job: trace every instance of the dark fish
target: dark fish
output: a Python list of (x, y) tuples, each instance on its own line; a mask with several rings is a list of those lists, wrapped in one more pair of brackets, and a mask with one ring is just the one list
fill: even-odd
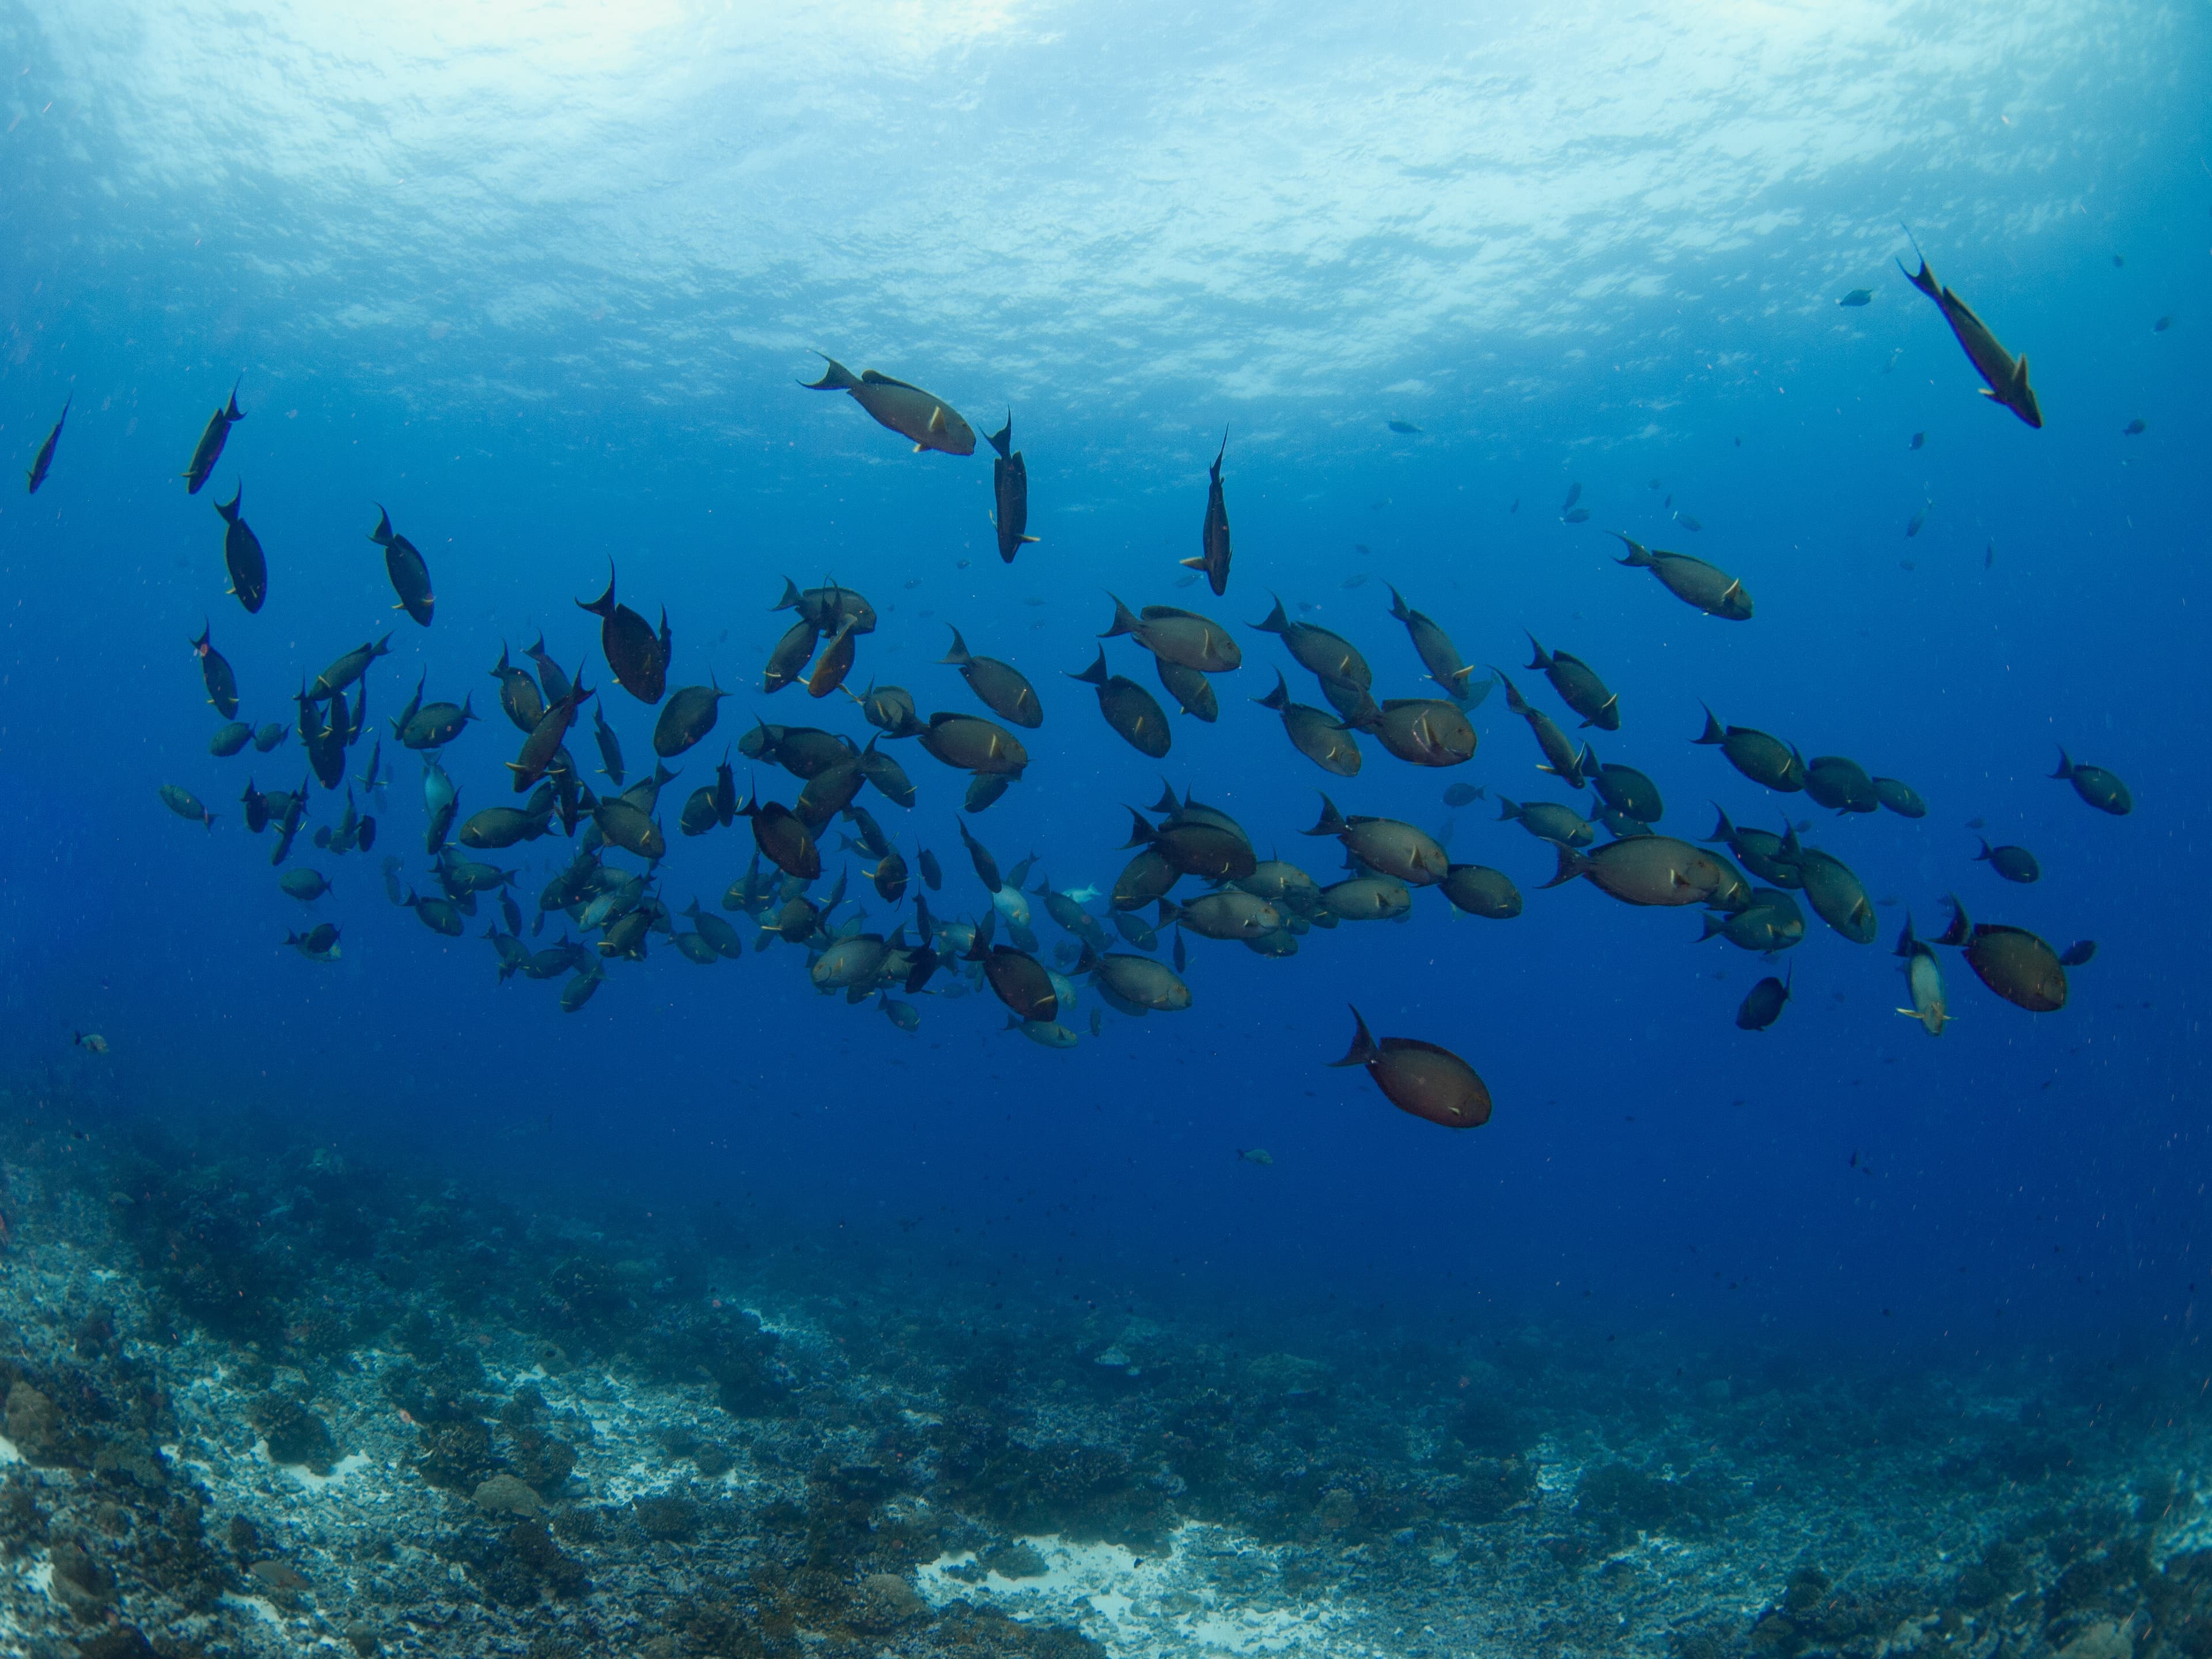
[(1870, 814), (1882, 803), (1874, 781), (1857, 763), (1839, 756), (1816, 756), (1806, 765), (1803, 789), (1812, 800), (1832, 810)]
[(1140, 616), (1132, 613), (1115, 597), (1115, 615), (1109, 629), (1098, 636), (1103, 639), (1128, 634), (1157, 656), (1186, 668), (1206, 674), (1232, 672), (1242, 665), (1241, 648), (1225, 629), (1198, 614), (1167, 606), (1146, 606)]
[(303, 902), (313, 902), (331, 890), (331, 884), (321, 873), (312, 869), (303, 868), (288, 872), (279, 879), (278, 886), (286, 895)]
[(875, 421), (912, 441), (916, 453), (931, 450), (962, 457), (974, 453), (975, 434), (967, 422), (944, 401), (913, 385), (868, 370), (857, 378), (835, 360), (817, 352), (827, 365), (823, 377), (816, 382), (800, 384), (807, 389), (846, 391)]
[(227, 720), (234, 720), (239, 708), (235, 674), (226, 659), (210, 645), (211, 629), (204, 623), (203, 634), (190, 643), (200, 664), (208, 701)]
[(998, 659), (970, 654), (958, 629), (954, 627), (952, 644), (941, 663), (956, 665), (980, 699), (1003, 718), (1030, 730), (1042, 726), (1042, 706), (1031, 682), (1010, 665)]
[(1817, 849), (1798, 848), (1796, 865), (1808, 902), (1830, 927), (1856, 944), (1872, 944), (1876, 932), (1875, 909), (1857, 876), (1840, 860)]
[(1802, 850), (1797, 844), (1794, 830), (1784, 836), (1756, 830), (1740, 830), (1731, 823), (1725, 811), (1716, 807), (1719, 818), (1713, 834), (1706, 839), (1724, 843), (1753, 875), (1780, 888), (1797, 888), (1804, 885), (1798, 861)]
[(956, 818), (961, 836), (978, 878), (988, 891), (994, 895), (1000, 891), (1004, 884), (996, 860), (988, 849), (968, 830), (964, 820)]
[(1693, 532), (1701, 532), (1703, 526), (1701, 521), (1690, 514), (1678, 511), (1673, 515), (1675, 521), (1683, 528)]
[(512, 664), (503, 641), (501, 658), (489, 674), (499, 684), (501, 706), (515, 727), (527, 733), (535, 730), (544, 715), (548, 704), (528, 672)]
[(1769, 954), (1797, 945), (1805, 935), (1805, 922), (1802, 911), (1788, 892), (1770, 887), (1752, 890), (1747, 908), (1731, 912), (1707, 911), (1699, 940), (1721, 937), (1741, 949)]
[(736, 929), (719, 917), (702, 912), (695, 898), (684, 915), (693, 921), (696, 932), (720, 956), (732, 960), (740, 960), (744, 953), (743, 940)]
[(851, 804), (866, 778), (857, 758), (842, 765), (827, 769), (806, 782), (792, 810), (813, 835), (819, 836), (836, 816)]
[(1279, 714), (1290, 741), (1301, 754), (1333, 775), (1348, 777), (1358, 775), (1364, 758), (1352, 733), (1323, 710), (1291, 702), (1284, 678), (1279, 670), (1277, 688), (1266, 697), (1252, 700)]
[(873, 738), (855, 759), (865, 781), (895, 805), (910, 810), (918, 796), (915, 787), (897, 759), (880, 750)]
[(2124, 816), (2132, 811), (2132, 797), (2126, 785), (2112, 772), (2097, 766), (2076, 766), (2061, 747), (2058, 768), (2051, 776), (2071, 782), (2077, 793), (2086, 803), (2113, 816)]
[(1950, 926), (1934, 943), (1962, 948), (1971, 968), (1990, 990), (2031, 1012), (2054, 1012), (2064, 1006), (2069, 992), (2064, 966), (2049, 945), (2029, 931), (2005, 925), (1972, 924), (1955, 896), (1948, 899), (1954, 913)]
[(713, 685), (680, 688), (669, 697), (656, 722), (653, 742), (657, 755), (670, 759), (687, 751), (710, 733), (717, 722), (719, 702), (729, 695)]
[(1915, 432), (1911, 438), (1908, 447), (1912, 451), (1917, 451), (1923, 447), (1926, 435), (1924, 432)]
[(1112, 729), (1141, 753), (1156, 759), (1166, 756), (1173, 740), (1166, 714), (1156, 700), (1142, 686), (1123, 676), (1109, 674), (1102, 645), (1095, 662), (1087, 671), (1069, 676), (1096, 687), (1101, 714)]
[(1345, 818), (1324, 793), (1322, 813), (1316, 825), (1303, 833), (1315, 836), (1327, 836), (1337, 838), (1352, 857), (1375, 872), (1416, 885), (1431, 885), (1443, 881), (1450, 866), (1447, 854), (1434, 838), (1411, 824), (1394, 819), (1358, 816)]
[(1226, 429), (1221, 447), (1209, 470), (1209, 489), (1201, 535), (1201, 554), (1179, 562), (1183, 567), (1204, 573), (1215, 596), (1225, 595), (1232, 557), (1231, 529), (1226, 512), (1222, 478), (1222, 461), (1225, 455)]
[(1395, 433), (1409, 435), (1421, 434), (1423, 429), (1415, 424), (1400, 419), (1391, 419), (1387, 422), (1388, 429)]
[(1560, 510), (1563, 514), (1573, 509), (1579, 501), (1583, 489), (1578, 481), (1571, 484), (1562, 503)]
[(880, 896), (888, 904), (897, 905), (903, 895), (908, 882), (908, 865), (895, 848), (889, 848), (879, 856), (876, 864), (864, 871)]
[(236, 597), (249, 614), (258, 613), (266, 600), (268, 582), (266, 559), (258, 538), (241, 516), (242, 480), (230, 501), (216, 505), (226, 525), (224, 554), (231, 586), (228, 590)]
[(1502, 795), (1496, 798), (1500, 807), (1498, 821), (1517, 821), (1528, 834), (1563, 847), (1588, 847), (1595, 838), (1593, 825), (1569, 807), (1548, 802), (1530, 802), (1524, 805)]
[(1739, 1029), (1750, 1031), (1762, 1031), (1769, 1028), (1778, 1018), (1791, 994), (1790, 984), (1777, 977), (1768, 976), (1759, 981), (1745, 997), (1735, 1016), (1735, 1023)]
[(1013, 734), (987, 719), (942, 711), (933, 714), (919, 740), (924, 750), (945, 764), (957, 769), (1019, 778), (1028, 763), (1027, 752)]
[(1609, 691), (1595, 672), (1579, 659), (1562, 651), (1547, 654), (1532, 634), (1528, 635), (1533, 650), (1529, 669), (1545, 673), (1556, 692), (1567, 705), (1583, 717), (1583, 725), (1609, 732), (1618, 730), (1620, 724), (1617, 695)]
[(327, 962), (336, 959), (339, 953), (338, 944), (340, 930), (337, 925), (326, 922), (317, 926), (304, 935), (289, 932), (283, 942), (312, 960)]
[(1522, 897), (1515, 884), (1502, 872), (1479, 865), (1451, 864), (1438, 889), (1458, 911), (1491, 920), (1510, 919), (1522, 913)]
[(410, 890), (404, 902), (405, 907), (413, 909), (424, 926), (444, 936), (457, 938), (462, 935), (465, 927), (463, 911), (448, 899), (438, 897), (422, 898)]
[(829, 635), (848, 624), (854, 634), (864, 635), (876, 631), (878, 615), (862, 594), (831, 580), (821, 587), (801, 590), (787, 576), (783, 595), (771, 610), (792, 609), (818, 634)]
[(993, 945), (987, 946), (980, 933), (964, 959), (981, 963), (985, 980), (1003, 1004), (1021, 1021), (1048, 1024), (1055, 1020), (1060, 1004), (1049, 971), (1033, 957), (1006, 945)]
[(2057, 958), (2063, 967), (2075, 967), (2085, 964), (2094, 958), (2097, 951), (2097, 943), (2093, 940), (2079, 940), (2069, 946)]
[[(1164, 896), (1158, 901), (1160, 925), (1187, 928), (1202, 937), (1224, 941), (1248, 941), (1279, 930), (1285, 925), (1282, 912), (1271, 902), (1231, 886), (1202, 896), (1184, 906)], [(1178, 956), (1176, 967), (1184, 965)]]
[(1562, 514), (1563, 521), (1569, 524), (1581, 524), (1588, 521), (1591, 515), (1588, 508), (1577, 507)]
[(1728, 620), (1748, 620), (1753, 614), (1753, 603), (1740, 580), (1705, 562), (1679, 553), (1650, 550), (1620, 532), (1613, 532), (1629, 550), (1628, 556), (1616, 562), (1635, 568), (1648, 568), (1676, 598), (1709, 615)]
[(1361, 572), (1346, 578), (1340, 585), (1344, 590), (1353, 590), (1364, 586), (1369, 581), (1370, 576), (1366, 573)]
[(1158, 678), (1184, 713), (1204, 722), (1213, 723), (1218, 717), (1218, 702), (1209, 679), (1203, 672), (1181, 665), (1155, 654), (1154, 659)]
[(1916, 819), (1925, 817), (1927, 808), (1924, 802), (1916, 791), (1896, 779), (1877, 776), (1870, 780), (1876, 798), (1881, 805), (1900, 816)]
[(407, 748), (418, 750), (441, 747), (459, 736), (466, 724), (478, 719), (472, 714), (472, 698), (465, 698), (463, 705), (457, 707), (448, 702), (439, 702), (421, 706), (399, 732), (399, 740)]
[(1073, 971), (1091, 976), (1091, 981), (1120, 1012), (1139, 1017), (1152, 1012), (1181, 1012), (1192, 1006), (1193, 996), (1188, 983), (1171, 968), (1149, 957), (1103, 952), (1086, 943), (1082, 948)]
[(1492, 669), (1506, 690), (1508, 711), (1525, 720), (1546, 759), (1536, 769), (1554, 774), (1571, 789), (1579, 789), (1583, 786), (1583, 759), (1571, 741), (1549, 716), (1525, 702), (1512, 682), (1502, 672)]
[(1913, 514), (1908, 522), (1904, 533), (1906, 538), (1915, 538), (1923, 527), (1931, 507), (1931, 503), (1924, 505)]
[(267, 753), (281, 744), (289, 734), (289, 728), (280, 722), (270, 722), (264, 725), (255, 732), (253, 741), (257, 753)]
[(308, 695), (325, 700), (337, 696), (364, 676), (369, 665), (378, 657), (389, 653), (389, 633), (381, 639), (364, 643), (332, 661), (315, 679)]
[(822, 868), (819, 849), (807, 825), (789, 809), (775, 801), (762, 802), (757, 795), (738, 809), (738, 815), (750, 817), (756, 842), (762, 853), (787, 874), (809, 883), (819, 878)]
[(1439, 768), (1463, 763), (1471, 758), (1478, 744), (1475, 732), (1459, 704), (1443, 699), (1387, 699), (1361, 728), (1376, 737), (1394, 757), (1412, 764)]
[(806, 678), (806, 689), (811, 697), (821, 698), (841, 688), (855, 663), (858, 635), (849, 625), (840, 626), (819, 654)]
[(1444, 804), (1452, 807), (1464, 806), (1483, 798), (1484, 791), (1480, 787), (1462, 782), (1455, 784), (1448, 787), (1443, 797)]
[(1409, 608), (1393, 586), (1391, 616), (1404, 624), (1413, 644), (1431, 677), (1448, 696), (1463, 703), (1469, 700), (1468, 679), (1473, 669), (1464, 663), (1447, 633), (1426, 615)]
[(921, 1018), (920, 1011), (911, 1003), (889, 998), (887, 994), (879, 994), (877, 1005), (894, 1026), (902, 1031), (910, 1034), (918, 1030)]
[(1404, 1112), (1449, 1128), (1471, 1128), (1488, 1122), (1493, 1107), (1486, 1084), (1463, 1059), (1446, 1048), (1421, 1040), (1399, 1037), (1375, 1039), (1355, 1006), (1355, 1031), (1347, 1054), (1332, 1066), (1364, 1066), (1386, 1098)]
[(1870, 303), (1874, 296), (1873, 289), (1857, 289), (1849, 292), (1837, 301), (1838, 307), (1862, 307)]
[(2139, 417), (2130, 421), (2123, 429), (2123, 435), (2140, 435), (2148, 429), (2147, 422)]
[(988, 437), (998, 457), (994, 463), (994, 494), (995, 510), (993, 520), (1002, 562), (1012, 563), (1022, 544), (1036, 543), (1039, 538), (1025, 534), (1028, 513), (1027, 481), (1024, 455), (1012, 449), (1010, 409), (1005, 427)]
[(1609, 810), (1645, 824), (1656, 823), (1663, 816), (1663, 802), (1655, 782), (1639, 769), (1624, 765), (1599, 763), (1593, 750), (1586, 745), (1583, 759), (1583, 775)]
[(1125, 847), (1149, 847), (1176, 872), (1215, 881), (1235, 881), (1251, 875), (1258, 863), (1249, 838), (1234, 821), (1208, 809), (1173, 812), (1155, 828), (1132, 810), (1132, 836)]
[(606, 591), (597, 601), (576, 601), (578, 606), (602, 618), (602, 649), (611, 672), (622, 687), (647, 704), (658, 703), (664, 694), (671, 645), (665, 610), (659, 635), (656, 636), (642, 617), (625, 605), (617, 605), (615, 575), (611, 563), (610, 581)]
[(1992, 847), (1984, 837), (1980, 842), (1981, 850), (1975, 855), (1976, 860), (1990, 862), (1994, 872), (2005, 880), (2021, 884), (2033, 884), (2040, 878), (2039, 865), (2032, 852), (2021, 847), (2008, 845)]
[(2012, 357), (1975, 313), (1948, 288), (1937, 283), (1923, 254), (1918, 273), (1907, 272), (1899, 259), (1899, 267), (1917, 289), (1936, 303), (1962, 349), (1986, 384), (1981, 395), (2008, 409), (2033, 428), (2044, 425), (2038, 401), (2030, 384), (2027, 357)]
[(856, 699), (867, 722), (893, 738), (917, 736), (924, 728), (917, 718), (913, 698), (905, 689), (896, 686), (878, 687), (872, 684), (867, 691)]
[(430, 575), (423, 556), (407, 538), (392, 531), (386, 510), (380, 504), (380, 524), (369, 534), (369, 539), (384, 549), (388, 578), (399, 602), (394, 608), (404, 609), (418, 624), (428, 627), (433, 619), (435, 600)]
[(210, 753), (217, 758), (230, 758), (241, 752), (253, 738), (252, 728), (242, 722), (233, 721), (218, 729), (210, 743)]
[(800, 683), (808, 663), (813, 655), (819, 634), (811, 623), (803, 618), (791, 625), (771, 650), (763, 674), (763, 692), (771, 696), (787, 685)]
[(1370, 690), (1349, 680), (1324, 677), (1319, 683), (1325, 696), (1346, 726), (1361, 730), (1371, 730), (1382, 719), (1382, 707), (1373, 697)]
[(211, 830), (215, 817), (192, 793), (179, 786), (165, 784), (159, 786), (158, 793), (162, 803), (179, 817), (203, 823), (205, 827)]
[(2170, 314), (2157, 319), (2153, 325), (2154, 332), (2165, 333), (2170, 327), (2173, 319)]
[(941, 890), (942, 877), (940, 867), (933, 854), (925, 848), (918, 850), (916, 864), (927, 885), (931, 891)]
[(579, 969), (563, 988), (558, 1003), (563, 1012), (572, 1013), (580, 1010), (597, 992), (605, 977), (603, 970), (595, 964)]
[(46, 479), (73, 398), (73, 392), (66, 397), (64, 410), (35, 454), (33, 463), (27, 473), (27, 493), (35, 494)]
[(1652, 835), (1611, 842), (1585, 854), (1556, 837), (1557, 866), (1553, 878), (1543, 885), (1555, 887), (1580, 876), (1623, 903), (1650, 907), (1676, 907), (1711, 902), (1740, 880), (1724, 860), (1692, 844), (1668, 836)]
[(1372, 686), (1372, 671), (1364, 657), (1350, 642), (1331, 630), (1287, 617), (1279, 596), (1268, 617), (1250, 627), (1279, 635), (1296, 661), (1322, 679), (1343, 679), (1365, 690)]
[(544, 811), (508, 807), (492, 807), (477, 812), (461, 824), (456, 837), (461, 846), (475, 850), (498, 850), (511, 847), (521, 842), (538, 839), (547, 831), (551, 804), (550, 795)]
[(647, 810), (618, 797), (601, 800), (592, 816), (601, 834), (609, 843), (642, 858), (655, 860), (666, 856), (666, 843), (662, 831)]
[(541, 633), (538, 641), (526, 653), (536, 666), (544, 702), (548, 707), (568, 696), (570, 687), (568, 677), (548, 653)]
[(1808, 769), (1805, 762), (1793, 746), (1756, 729), (1722, 726), (1708, 707), (1705, 729), (1693, 744), (1722, 746), (1725, 757), (1746, 777), (1769, 788), (1785, 793), (1796, 793), (1805, 789)]
[(1168, 861), (1155, 846), (1146, 846), (1131, 860), (1116, 878), (1109, 902), (1116, 911), (1135, 910), (1162, 897), (1173, 890), (1183, 872)]
[(237, 385), (235, 381), (226, 408), (221, 406), (211, 416), (198, 441), (187, 470), (181, 475), (187, 482), (189, 494), (196, 495), (207, 481), (223, 449), (230, 427), (245, 417), (236, 403)]

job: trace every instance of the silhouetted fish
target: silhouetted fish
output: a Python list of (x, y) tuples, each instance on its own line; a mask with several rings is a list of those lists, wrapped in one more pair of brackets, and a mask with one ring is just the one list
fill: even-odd
[(46, 479), (73, 398), (73, 392), (65, 397), (64, 409), (34, 455), (33, 460), (27, 473), (27, 493), (35, 494)]
[(1953, 291), (1937, 282), (1923, 254), (1917, 274), (1906, 270), (1899, 259), (1899, 268), (1917, 289), (1937, 304), (1953, 333), (1986, 385), (1981, 395), (2010, 410), (2027, 425), (2039, 429), (2044, 423), (2036, 396), (2030, 385), (2027, 357), (2012, 357), (1986, 325)]
[(823, 359), (827, 368), (819, 381), (801, 384), (808, 389), (846, 391), (878, 422), (911, 441), (917, 454), (929, 449), (960, 457), (974, 453), (975, 434), (969, 424), (941, 399), (908, 383), (886, 377), (872, 369), (858, 377), (823, 353)]
[(994, 463), (994, 493), (995, 509), (993, 520), (1002, 562), (1012, 563), (1022, 544), (1036, 543), (1039, 538), (1025, 533), (1028, 514), (1028, 483), (1024, 456), (1012, 449), (1010, 409), (1005, 427), (988, 438), (999, 457)]
[(230, 426), (245, 417), (235, 401), (238, 385), (235, 381), (226, 407), (218, 408), (211, 416), (198, 441), (188, 468), (181, 476), (188, 482), (188, 494), (197, 494), (203, 488), (223, 449)]

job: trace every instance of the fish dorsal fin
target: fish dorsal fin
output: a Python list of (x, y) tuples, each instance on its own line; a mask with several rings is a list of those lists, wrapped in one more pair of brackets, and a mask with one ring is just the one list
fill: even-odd
[(920, 388), (909, 383), (884, 375), (873, 370), (866, 370), (860, 377), (862, 385), (896, 387), (919, 392)]

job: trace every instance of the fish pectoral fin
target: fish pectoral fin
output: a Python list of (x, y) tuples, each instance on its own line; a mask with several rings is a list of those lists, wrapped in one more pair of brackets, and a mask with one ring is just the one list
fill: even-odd
[(1182, 558), (1178, 562), (1181, 567), (1196, 569), (1205, 569), (1207, 562), (1204, 556)]
[(1041, 539), (1037, 537), (1025, 534), (1019, 538), (1019, 541), (1024, 544), (1036, 544)]
[(914, 446), (913, 453), (921, 453), (925, 452), (927, 446), (918, 442)]

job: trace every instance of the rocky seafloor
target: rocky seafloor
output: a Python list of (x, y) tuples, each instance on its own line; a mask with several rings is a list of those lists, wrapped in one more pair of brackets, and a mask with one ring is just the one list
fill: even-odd
[(0, 1147), (0, 1654), (40, 1656), (649, 1656), (653, 1659), (862, 1659), (945, 1655), (1771, 1656), (1942, 1654), (2020, 1659), (2212, 1655), (2212, 1490), (2197, 1449), (2206, 1408), (2190, 1379), (2087, 1355), (1972, 1374), (1814, 1368), (1784, 1352), (1697, 1352), (1656, 1338), (1578, 1336), (1516, 1325), (1456, 1337), (1283, 1328), (1270, 1342), (1152, 1310), (948, 1282), (760, 1248), (717, 1219), (531, 1212), (254, 1127), (252, 1133), (70, 1129), (45, 1114), (9, 1111)]

